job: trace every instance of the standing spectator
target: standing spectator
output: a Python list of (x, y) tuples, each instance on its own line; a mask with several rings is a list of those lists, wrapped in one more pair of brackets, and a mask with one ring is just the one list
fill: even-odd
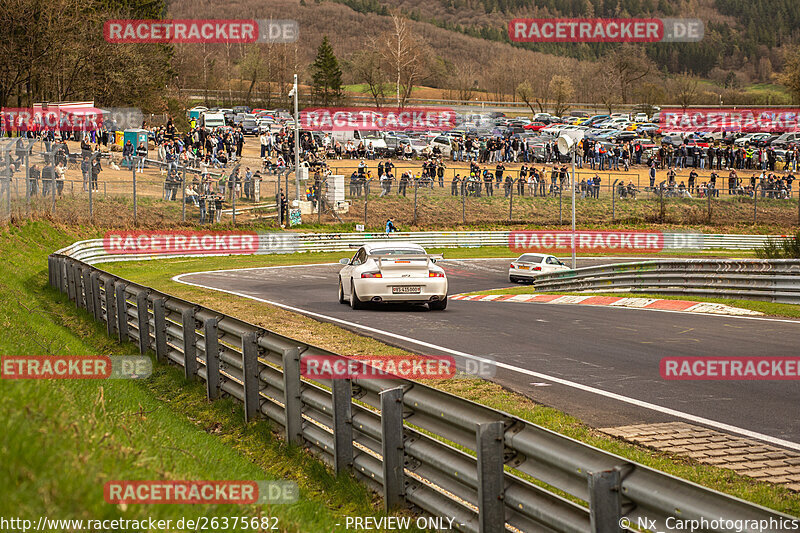
[[(130, 140), (128, 140), (123, 147), (122, 153), (123, 159), (128, 169), (132, 168), (132, 161), (134, 153), (134, 148)], [(88, 158), (88, 153), (84, 151), (82, 145), (82, 155), (84, 159)]]
[(88, 156), (83, 156), (83, 160), (81, 164), (81, 169), (83, 180), (83, 191), (86, 192), (91, 176), (91, 164)]

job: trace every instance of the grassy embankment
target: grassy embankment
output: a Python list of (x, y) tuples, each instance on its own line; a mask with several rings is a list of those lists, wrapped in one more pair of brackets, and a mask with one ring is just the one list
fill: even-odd
[[(153, 376), (142, 381), (110, 380), (0, 381), (3, 411), (0, 427), (0, 475), (6, 483), (0, 503), (0, 517), (77, 519), (173, 519), (206, 516), (277, 517), (281, 531), (301, 533), (343, 531), (345, 516), (380, 516), (378, 500), (351, 477), (337, 477), (303, 450), (287, 446), (271, 432), (267, 421), (244, 425), (241, 406), (229, 399), (208, 403), (203, 385), (187, 383), (177, 367), (157, 365)], [(106, 336), (105, 329), (59, 293), (47, 286), (47, 254), (77, 239), (96, 236), (96, 230), (55, 228), (47, 223), (39, 222), (0, 231), (0, 252), (7, 271), (0, 281), (0, 355), (115, 355), (136, 354), (136, 348), (131, 343), (120, 345)], [(185, 479), (293, 480), (298, 483), (302, 494), (298, 503), (287, 505), (111, 505), (104, 502), (103, 487), (108, 480)]]

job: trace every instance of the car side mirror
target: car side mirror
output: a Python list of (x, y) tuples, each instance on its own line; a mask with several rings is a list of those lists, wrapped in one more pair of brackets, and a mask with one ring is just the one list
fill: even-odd
[(348, 258), (343, 258), (339, 260), (339, 263), (343, 265), (348, 265), (350, 261)]

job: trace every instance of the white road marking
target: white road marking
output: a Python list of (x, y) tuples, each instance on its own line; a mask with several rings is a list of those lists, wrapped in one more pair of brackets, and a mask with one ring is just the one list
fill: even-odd
[[(423, 347), (478, 361), (484, 363), (493, 364), (501, 368), (539, 379), (541, 379), (612, 399), (721, 430), (730, 432), (800, 451), (800, 444), (725, 423), (687, 413), (575, 382), (488, 359), (401, 335), (288, 305), (239, 292), (207, 286), (182, 280), (182, 276), (214, 273), (218, 271), (179, 274), (171, 279), (183, 284), (217, 291), (250, 299), (330, 322), (344, 325), (367, 332), (393, 338)], [(727, 317), (728, 318), (759, 320), (772, 320), (758, 317), (736, 317)], [(283, 268), (280, 266), (259, 268)], [(784, 322), (797, 322), (788, 320)]]

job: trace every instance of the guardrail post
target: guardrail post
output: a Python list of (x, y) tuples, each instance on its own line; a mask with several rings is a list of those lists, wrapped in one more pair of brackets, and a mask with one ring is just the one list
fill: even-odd
[(387, 512), (400, 507), (404, 504), (405, 496), (404, 462), (403, 421), (403, 387), (384, 390), (380, 392), (381, 410), (381, 446), (383, 473), (383, 485), (384, 507)]
[(86, 308), (85, 299), (88, 284), (86, 280), (86, 272), (80, 263), (76, 262), (75, 264), (76, 288), (76, 308)]
[(66, 260), (62, 257), (56, 257), (56, 265), (58, 270), (59, 290), (63, 293), (68, 293), (68, 285), (66, 265)]
[(352, 385), (350, 379), (332, 379), (333, 422), (334, 444), (334, 469), (337, 474), (349, 470), (352, 466), (354, 457), (353, 450), (352, 411)]
[(137, 311), (137, 323), (139, 339), (139, 350), (141, 354), (146, 354), (150, 344), (148, 302), (147, 291), (141, 290), (136, 293)]
[(196, 376), (198, 364), (196, 357), (196, 326), (195, 313), (194, 309), (190, 308), (182, 311), (182, 323), (183, 345), (184, 361), (185, 379), (192, 379)]
[(70, 262), (65, 262), (66, 267), (67, 287), (68, 298), (73, 301), (76, 301), (77, 297), (76, 294), (76, 283), (74, 265)]
[(115, 283), (116, 310), (117, 320), (117, 325), (118, 341), (121, 343), (127, 341), (129, 333), (128, 322), (127, 302), (125, 293), (126, 285), (122, 283)]
[(92, 290), (92, 313), (97, 321), (103, 321), (102, 312), (102, 304), (100, 292), (99, 273), (100, 272), (94, 271), (90, 274), (90, 282)]
[(504, 423), (499, 421), (476, 425), (478, 481), (479, 533), (501, 533), (505, 531), (505, 508), (503, 499), (504, 489)]
[(218, 326), (218, 318), (215, 317), (206, 319), (204, 325), (205, 356), (206, 366), (206, 375), (207, 397), (210, 401), (219, 397), (220, 376), (219, 367), (219, 349)]
[(165, 304), (163, 298), (154, 298), (152, 303), (153, 305), (154, 327), (155, 344), (156, 360), (160, 362), (165, 362), (167, 358), (166, 320), (165, 315)]
[(106, 311), (105, 321), (106, 320), (107, 335), (111, 337), (113, 335), (115, 327), (116, 317), (114, 309), (114, 296), (115, 292), (114, 288), (115, 284), (113, 278), (109, 277), (104, 279), (104, 291)]
[(620, 493), (620, 484), (621, 480), (620, 471), (615, 469), (597, 472), (590, 472), (588, 476), (588, 485), (590, 497), (590, 520), (592, 533), (617, 533), (621, 531), (619, 523), (622, 515)]
[(243, 375), (244, 399), (244, 404), (245, 424), (255, 419), (260, 410), (260, 387), (258, 353), (259, 353), (258, 340), (258, 335), (254, 332), (250, 332), (242, 335)]
[(300, 356), (299, 349), (293, 348), (284, 351), (282, 356), (284, 385), (284, 396), (286, 426), (285, 424), (287, 442), (297, 444), (303, 444), (302, 427), (302, 405), (300, 391)]
[(86, 265), (82, 270), (82, 278), (84, 291), (83, 306), (86, 311), (94, 315), (94, 301), (92, 292), (91, 269)]

